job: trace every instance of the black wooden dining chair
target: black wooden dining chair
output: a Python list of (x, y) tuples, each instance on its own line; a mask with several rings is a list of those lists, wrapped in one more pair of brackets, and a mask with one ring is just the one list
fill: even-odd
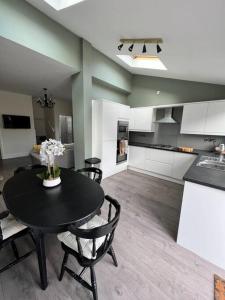
[[(97, 285), (94, 267), (107, 253), (112, 257), (115, 266), (118, 266), (117, 260), (112, 245), (114, 235), (120, 216), (120, 206), (117, 201), (109, 196), (105, 196), (105, 200), (109, 203), (108, 215), (108, 219), (107, 221), (97, 215), (87, 223), (78, 228), (76, 228), (72, 225), (68, 227), (68, 231), (58, 235), (58, 239), (61, 241), (62, 249), (65, 251), (60, 274), (59, 279), (61, 282), (65, 271), (86, 288), (92, 291), (94, 300), (98, 300)], [(75, 257), (83, 269), (78, 275), (66, 265), (70, 254)], [(91, 281), (91, 285), (81, 277), (87, 268), (90, 268)], [(112, 218), (112, 209), (114, 211), (114, 215)]]
[(100, 168), (92, 167), (87, 167), (89, 168), (78, 169), (76, 172), (80, 173), (90, 178), (100, 184), (101, 184), (102, 176), (102, 170), (98, 169)]
[(18, 167), (15, 171), (14, 169), (14, 175), (18, 174), (27, 170), (36, 169), (42, 169), (46, 168), (46, 166), (38, 164), (36, 164), (34, 165), (22, 166)]
[(24, 255), (20, 256), (15, 241), (17, 239), (28, 234), (29, 233), (29, 229), (24, 225), (16, 221), (14, 217), (7, 211), (3, 211), (5, 212), (0, 213), (0, 250), (4, 247), (10, 244), (12, 248), (15, 259), (10, 263), (6, 265), (0, 269), (0, 273), (1, 273), (6, 270), (25, 259), (27, 257), (32, 254), (33, 250), (26, 252)]

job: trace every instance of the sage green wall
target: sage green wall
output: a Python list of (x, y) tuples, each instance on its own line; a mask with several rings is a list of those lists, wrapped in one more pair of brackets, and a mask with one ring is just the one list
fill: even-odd
[[(146, 76), (134, 75), (132, 79), (132, 93), (128, 97), (128, 103), (131, 107), (146, 106), (154, 105), (171, 104), (187, 102), (191, 102), (211, 100), (225, 99), (225, 86), (188, 81)], [(156, 91), (160, 91), (160, 95), (156, 95)]]
[(92, 153), (92, 99), (106, 99), (122, 103), (126, 103), (128, 93), (131, 89), (131, 74), (123, 69), (115, 63), (93, 48), (89, 42), (82, 40), (81, 45), (82, 58), (81, 65), (81, 72), (73, 77), (72, 82), (72, 98), (74, 122), (75, 157), (75, 168), (82, 168), (84, 164), (84, 159), (91, 157)]
[(92, 82), (92, 98), (96, 100), (101, 99), (105, 99), (120, 103), (125, 104), (127, 104), (128, 100), (128, 94), (123, 92), (122, 91), (104, 83), (100, 81), (93, 79)]
[(111, 86), (126, 92), (131, 92), (131, 81), (132, 75), (127, 71), (116, 63), (94, 48), (92, 46), (92, 59), (90, 63), (91, 63), (91, 75), (95, 78), (109, 84)]
[(57, 23), (52, 20), (25, 1), (23, 0), (0, 0), (0, 36), (4, 37), (49, 57), (62, 63), (73, 67), (75, 72), (80, 71), (81, 56), (80, 49), (80, 38), (79, 38)]

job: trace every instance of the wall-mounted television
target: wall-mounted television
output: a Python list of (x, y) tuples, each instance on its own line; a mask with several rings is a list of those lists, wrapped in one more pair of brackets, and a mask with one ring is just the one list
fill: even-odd
[(30, 117), (28, 116), (12, 115), (8, 115), (4, 114), (2, 115), (3, 121), (3, 127), (7, 129), (7, 128), (12, 129), (27, 129), (31, 128), (30, 119)]

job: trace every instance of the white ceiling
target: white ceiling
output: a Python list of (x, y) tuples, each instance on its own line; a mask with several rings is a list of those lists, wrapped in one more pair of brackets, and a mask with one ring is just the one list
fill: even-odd
[(55, 97), (60, 99), (71, 100), (71, 95), (72, 91), (70, 79), (71, 75), (74, 74), (74, 70), (68, 66), (61, 64), (38, 53), (3, 38), (0, 38), (0, 90), (7, 90), (34, 96), (38, 96), (43, 87), (46, 87)]
[[(221, 0), (152, 0), (87, 0), (60, 11), (56, 11), (42, 0), (26, 0), (31, 4), (76, 34), (88, 40), (95, 47), (106, 55), (120, 64), (133, 73), (139, 74), (208, 82), (212, 83), (225, 84), (225, 41), (224, 37), (225, 29), (224, 23), (225, 1)], [(162, 61), (168, 69), (167, 71), (147, 70), (133, 69), (126, 65), (115, 56), (118, 54), (117, 46), (120, 38), (146, 38), (148, 37), (159, 37), (163, 38), (164, 42), (162, 46), (163, 51), (160, 57)]]

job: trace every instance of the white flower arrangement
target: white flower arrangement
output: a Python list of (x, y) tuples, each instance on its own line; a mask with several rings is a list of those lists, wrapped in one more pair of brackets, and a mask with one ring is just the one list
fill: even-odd
[(64, 154), (65, 148), (63, 144), (59, 141), (52, 139), (50, 139), (43, 142), (42, 142), (40, 150), (40, 159), (47, 164), (47, 170), (42, 176), (42, 178), (51, 180), (52, 179), (59, 177), (60, 173), (60, 169), (56, 166), (55, 165), (55, 156), (60, 156)]

